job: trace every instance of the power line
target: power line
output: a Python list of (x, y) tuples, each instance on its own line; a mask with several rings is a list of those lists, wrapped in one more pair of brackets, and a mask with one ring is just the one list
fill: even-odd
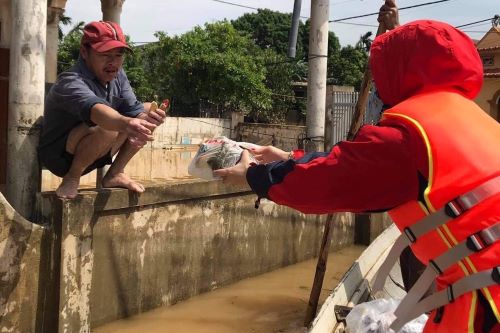
[(473, 25), (480, 23), (481, 23), (485, 22), (490, 21), (494, 18), (492, 17), (487, 19), (482, 20), (469, 23), (457, 26), (456, 27), (456, 28), (460, 28)]
[[(404, 7), (400, 7), (398, 10), (400, 11), (413, 8), (425, 6), (444, 2), (451, 1), (452, 0), (439, 0), (437, 1), (430, 2)], [(339, 19), (331, 20), (330, 19), (329, 23), (335, 22), (338, 22), (356, 18), (360, 18), (379, 14), (379, 12), (373, 12), (375, 13), (370, 13), (361, 15), (353, 16)]]
[(358, 26), (369, 27), (373, 27), (377, 28), (378, 26), (379, 25), (367, 24), (360, 23), (346, 22), (331, 22), (331, 21), (328, 23), (336, 23), (350, 25)]
[(259, 8), (252, 7), (235, 3), (230, 2), (221, 0), (210, 0), (212, 1), (222, 3), (239, 7), (249, 9), (255, 10), (259, 10)]
[[(330, 20), (329, 23), (340, 23), (344, 24), (361, 26), (372, 27), (378, 27), (378, 25), (375, 25), (359, 23), (341, 22), (343, 21), (355, 18), (365, 17), (379, 14), (379, 12), (375, 12), (377, 13), (372, 13), (333, 20)], [(222, 0), (209, 0), (211, 1), (233, 6), (254, 10), (258, 11), (267, 8), (259, 8), (240, 4), (228, 1)], [(452, 0), (439, 0), (437, 1), (429, 2), (415, 5), (411, 6), (403, 7), (399, 8), (399, 11), (408, 9), (413, 8), (446, 2)], [(345, 0), (347, 1), (342, 1), (335, 3), (331, 4), (340, 4), (353, 1), (358, 1), (356, 0)], [(299, 16), (305, 19), (309, 19), (309, 17), (303, 16)]]
[[(238, 7), (246, 8), (247, 9), (258, 10), (256, 11), (263, 9), (267, 9), (265, 8), (260, 8), (243, 5), (240, 4), (227, 1), (219, 0), (212, 0), (210, 1), (221, 3)], [(300, 18), (308, 19), (310, 17), (300, 16)]]

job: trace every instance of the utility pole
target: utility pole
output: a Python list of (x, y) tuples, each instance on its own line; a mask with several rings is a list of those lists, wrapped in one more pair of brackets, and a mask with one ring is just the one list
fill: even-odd
[(324, 151), (325, 115), (326, 93), (327, 63), (328, 40), (329, 28), (329, 0), (311, 0), (311, 23), (309, 39), (309, 66), (307, 96), (307, 114), (306, 118), (307, 136), (310, 140), (305, 147), (307, 151)]
[[(325, 135), (326, 80), (327, 76), (327, 60), (329, 25), (329, 0), (311, 0), (311, 25), (309, 39), (309, 63), (308, 84), (307, 91), (308, 99), (306, 120), (307, 136), (310, 139), (305, 146), (306, 151), (324, 151)], [(314, 279), (307, 308), (304, 322), (304, 326), (309, 327), (316, 314), (320, 294), (323, 282), (331, 239), (331, 234), (330, 230), (334, 219), (334, 215), (328, 215), (325, 221), (325, 225)]]
[(39, 118), (43, 115), (45, 84), (46, 27), (47, 17), (47, 0), (18, 0), (11, 2), (12, 7), (11, 12), (12, 22), (10, 55), (9, 92), (7, 156), (6, 197), (15, 209), (26, 218), (30, 220), (34, 211), (36, 194), (40, 182), (37, 149), (40, 130)]

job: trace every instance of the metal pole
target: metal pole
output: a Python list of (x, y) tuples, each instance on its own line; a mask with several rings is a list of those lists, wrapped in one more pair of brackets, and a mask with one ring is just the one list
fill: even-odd
[(296, 54), (296, 48), (298, 32), (301, 8), (301, 0), (295, 0), (293, 13), (290, 32), (289, 33), (289, 40), (288, 57), (293, 58), (295, 58)]
[(311, 0), (311, 25), (309, 39), (309, 67), (307, 96), (308, 100), (307, 109), (306, 125), (307, 129), (307, 136), (310, 140), (309, 145), (305, 147), (307, 151), (324, 151), (324, 137), (326, 89), (328, 37), (329, 29), (328, 25), (329, 13), (329, 0)]
[(27, 219), (31, 219), (35, 204), (35, 197), (40, 181), (37, 149), (40, 131), (39, 117), (43, 115), (45, 82), (46, 25), (47, 19), (47, 0), (18, 0), (12, 2), (12, 32), (10, 54), (9, 96), (7, 164), (6, 196), (14, 208)]

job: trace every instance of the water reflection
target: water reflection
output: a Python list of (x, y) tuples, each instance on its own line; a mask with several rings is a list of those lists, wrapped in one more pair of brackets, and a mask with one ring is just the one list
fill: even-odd
[[(138, 152), (129, 163), (124, 171), (134, 179), (140, 181), (145, 184), (150, 184), (194, 178), (187, 173), (188, 166), (191, 160), (195, 155), (198, 148), (198, 145), (186, 145), (184, 146), (178, 146), (168, 149), (163, 149), (145, 148)], [(56, 190), (62, 179), (52, 174), (47, 170), (42, 170), (42, 191), (47, 191)], [(81, 178), (80, 188), (95, 188), (96, 180), (96, 170)]]

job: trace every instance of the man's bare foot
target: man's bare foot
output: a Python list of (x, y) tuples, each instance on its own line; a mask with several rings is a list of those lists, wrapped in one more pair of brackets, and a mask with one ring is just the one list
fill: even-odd
[(76, 197), (78, 193), (77, 191), (78, 189), (80, 178), (67, 177), (63, 177), (62, 183), (59, 186), (56, 190), (56, 193), (59, 198), (68, 199), (72, 199)]
[(112, 175), (108, 174), (103, 178), (102, 185), (107, 188), (112, 187), (116, 187), (125, 188), (142, 194), (145, 190), (144, 186), (141, 184), (132, 180), (129, 176), (124, 173), (119, 173)]

